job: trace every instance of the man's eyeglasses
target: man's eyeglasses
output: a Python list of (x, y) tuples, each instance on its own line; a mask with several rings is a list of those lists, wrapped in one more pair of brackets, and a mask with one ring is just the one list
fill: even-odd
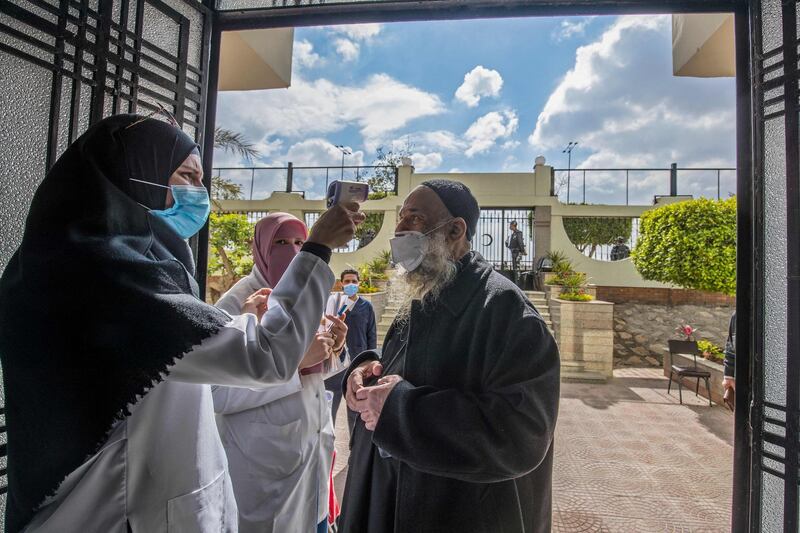
[(145, 121), (152, 118), (156, 115), (160, 114), (164, 116), (170, 124), (177, 128), (180, 128), (178, 122), (172, 113), (170, 113), (161, 103), (156, 103), (159, 109), (155, 110), (136, 121), (128, 125), (125, 129), (128, 129)]

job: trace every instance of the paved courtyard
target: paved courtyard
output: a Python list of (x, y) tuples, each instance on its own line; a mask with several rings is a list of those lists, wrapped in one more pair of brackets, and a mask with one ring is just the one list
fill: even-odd
[[(722, 406), (709, 407), (706, 400), (684, 390), (684, 405), (679, 405), (676, 392), (667, 396), (667, 381), (656, 368), (627, 368), (615, 370), (615, 378), (606, 385), (563, 383), (557, 432), (554, 477), (553, 532), (729, 532), (732, 468), (733, 416)], [(339, 495), (345, 483), (348, 449), (345, 410), (341, 407), (337, 420), (337, 462), (335, 468), (335, 481)]]

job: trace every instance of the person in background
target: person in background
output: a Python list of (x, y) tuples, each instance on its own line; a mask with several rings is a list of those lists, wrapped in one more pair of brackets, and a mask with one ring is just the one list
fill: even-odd
[[(375, 313), (371, 303), (358, 295), (359, 285), (360, 280), (358, 271), (351, 269), (343, 271), (340, 276), (343, 292), (331, 295), (328, 300), (326, 308), (326, 314), (335, 315), (342, 307), (348, 298), (356, 303), (345, 317), (344, 321), (348, 328), (347, 332), (346, 347), (350, 358), (354, 358), (363, 351), (377, 348), (377, 329)], [(342, 396), (342, 375), (338, 374), (326, 379), (325, 383), (326, 389), (333, 393), (332, 414), (334, 422)], [(357, 416), (356, 412), (348, 411), (348, 424), (351, 430)], [(346, 354), (341, 354), (342, 363)]]
[(612, 248), (610, 254), (610, 261), (617, 261), (625, 259), (630, 256), (630, 250), (626, 243), (626, 239), (620, 236), (616, 239), (616, 243)]
[(523, 233), (518, 228), (516, 221), (511, 221), (509, 227), (510, 232), (511, 232), (506, 240), (506, 247), (510, 250), (512, 258), (512, 269), (515, 284), (519, 282), (520, 258), (527, 253), (524, 240)]
[[(336, 317), (328, 317), (334, 325), (331, 331), (318, 332), (310, 345), (298, 345), (293, 349), (305, 351), (304, 357), (290, 383), (260, 389), (216, 386), (212, 390), (219, 431), (228, 459), (235, 497), (238, 505), (240, 533), (267, 533), (300, 532), (325, 531), (328, 512), (329, 478), (334, 446), (333, 427), (323, 383), (322, 362), (343, 349), (348, 328)], [(227, 311), (236, 310), (250, 292), (277, 286), (309, 236), (305, 224), (290, 214), (271, 213), (256, 223), (252, 247), (254, 260), (252, 272), (231, 288), (215, 305)], [(311, 320), (309, 327), (319, 327), (321, 314)]]
[(735, 370), (736, 348), (736, 313), (734, 312), (730, 320), (729, 326), (729, 330), (725, 346), (723, 389), (723, 401), (732, 412), (735, 408)]
[(514, 533), (549, 533), (551, 529), (553, 445), (559, 398), (559, 355), (557, 345), (540, 315), (522, 292), (470, 247), (479, 217), (479, 205), (467, 187), (458, 182), (438, 179), (424, 182), (410, 193), (403, 203), (391, 247), (393, 260), (404, 272), (408, 295), (387, 335), (380, 355), (371, 349), (354, 358), (344, 380), (346, 402), (361, 415), (354, 429), (339, 530), (349, 533), (431, 532)]
[(177, 127), (151, 116), (119, 115), (101, 120), (74, 142), (58, 159), (37, 190), (30, 209), (22, 242), (0, 278), (0, 355), (3, 371), (8, 447), (8, 487), (5, 522), (6, 532), (55, 532), (164, 533), (171, 531), (214, 533), (237, 531), (236, 508), (227, 462), (214, 419), (211, 383), (254, 388), (290, 380), (313, 336), (335, 278), (327, 265), (332, 249), (349, 241), (364, 215), (339, 205), (327, 211), (268, 299), (261, 291), (249, 295), (232, 316), (200, 300), (191, 248), (186, 241), (206, 224), (210, 205), (197, 144)]

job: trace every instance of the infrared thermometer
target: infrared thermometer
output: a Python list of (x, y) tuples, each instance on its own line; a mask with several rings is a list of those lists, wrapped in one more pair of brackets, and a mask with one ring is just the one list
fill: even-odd
[(367, 200), (369, 189), (368, 184), (357, 182), (336, 180), (330, 183), (328, 189), (326, 199), (326, 207), (330, 208), (338, 204), (357, 203), (361, 204)]

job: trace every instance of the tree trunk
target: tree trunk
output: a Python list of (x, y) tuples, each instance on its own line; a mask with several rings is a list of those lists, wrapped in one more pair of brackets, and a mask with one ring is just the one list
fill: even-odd
[(226, 252), (223, 247), (219, 246), (216, 249), (222, 263), (224, 271), (223, 278), (223, 292), (231, 287), (236, 276), (235, 269)]

